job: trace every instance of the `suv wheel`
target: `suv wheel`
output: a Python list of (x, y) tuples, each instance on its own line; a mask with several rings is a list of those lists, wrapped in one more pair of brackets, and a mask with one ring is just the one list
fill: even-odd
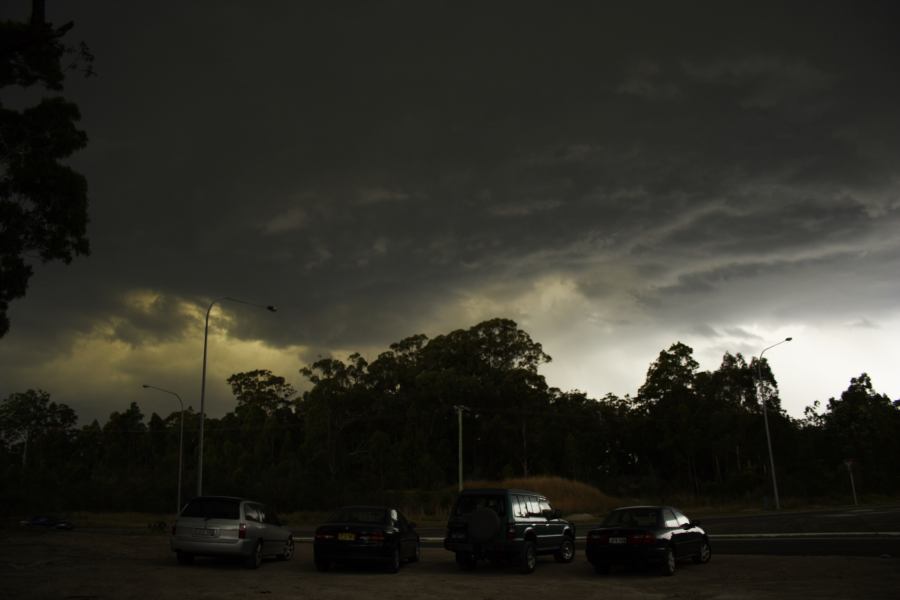
[(521, 572), (525, 574), (530, 574), (535, 570), (537, 559), (535, 544), (531, 541), (525, 541), (522, 547), (521, 556)]
[(575, 547), (572, 538), (565, 536), (560, 547), (554, 555), (555, 562), (564, 563), (570, 563), (574, 559), (575, 551)]

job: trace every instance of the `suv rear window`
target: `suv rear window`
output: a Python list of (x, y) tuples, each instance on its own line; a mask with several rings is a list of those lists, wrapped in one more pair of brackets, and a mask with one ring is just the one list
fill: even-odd
[(212, 519), (227, 519), (238, 520), (240, 517), (239, 513), (240, 501), (238, 500), (219, 498), (195, 498), (186, 506), (182, 513), (183, 517), (192, 517)]
[(505, 495), (482, 495), (471, 494), (460, 496), (454, 510), (454, 515), (459, 516), (469, 515), (479, 508), (488, 508), (494, 511), (500, 516), (505, 516), (506, 500)]

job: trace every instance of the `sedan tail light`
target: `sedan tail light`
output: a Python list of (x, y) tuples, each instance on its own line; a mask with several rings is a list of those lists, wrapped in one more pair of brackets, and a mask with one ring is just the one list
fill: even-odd
[(335, 534), (331, 533), (327, 533), (321, 532), (315, 534), (315, 539), (318, 540), (331, 540), (335, 539)]
[(587, 543), (594, 543), (609, 544), (609, 534), (605, 533), (597, 532), (590, 532), (586, 539)]
[(646, 545), (653, 544), (656, 542), (656, 536), (651, 533), (643, 532), (645, 533), (641, 533), (633, 534), (628, 536), (628, 544)]
[(367, 541), (371, 543), (383, 543), (385, 539), (385, 532), (378, 530), (358, 535), (361, 541)]

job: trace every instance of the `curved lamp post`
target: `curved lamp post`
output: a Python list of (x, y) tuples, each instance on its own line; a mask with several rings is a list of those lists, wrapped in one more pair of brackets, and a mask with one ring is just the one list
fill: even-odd
[(272, 305), (263, 305), (229, 297), (222, 297), (214, 300), (210, 303), (206, 312), (205, 322), (203, 355), (201, 389), (200, 404), (200, 420), (198, 457), (197, 490), (197, 496), (202, 495), (203, 459), (204, 437), (205, 405), (205, 386), (206, 374), (209, 319), (211, 311), (214, 305), (223, 301), (228, 301), (263, 308), (271, 312), (276, 312), (276, 307)]
[[(761, 398), (762, 409), (764, 420), (764, 425), (767, 443), (770, 466), (776, 510), (780, 510), (780, 502), (771, 441), (770, 431), (767, 416), (767, 398)], [(791, 341), (793, 337), (788, 337), (781, 341), (765, 348), (760, 352), (757, 365), (757, 374), (758, 388), (761, 394), (763, 388), (761, 367), (763, 355), (766, 351), (779, 345)]]
[(461, 493), (463, 489), (463, 422), (462, 418), (463, 412), (470, 412), (470, 410), (467, 406), (461, 405), (454, 405), (453, 408), (456, 412), (458, 417), (458, 489)]
[(179, 463), (178, 470), (177, 497), (176, 516), (180, 511), (182, 506), (181, 501), (182, 474), (183, 464), (183, 440), (184, 418), (184, 406), (181, 398), (177, 393), (151, 385), (143, 384), (142, 387), (146, 389), (152, 389), (172, 395), (176, 397), (180, 406), (180, 423), (179, 446)]

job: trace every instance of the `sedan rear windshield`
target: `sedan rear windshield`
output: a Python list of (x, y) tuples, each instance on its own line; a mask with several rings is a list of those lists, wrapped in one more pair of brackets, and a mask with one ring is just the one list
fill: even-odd
[(193, 517), (211, 519), (227, 519), (238, 520), (240, 516), (239, 512), (240, 504), (239, 500), (211, 498), (196, 498), (189, 503), (182, 512), (182, 516), (187, 517)]
[(634, 508), (636, 509), (618, 510), (614, 511), (605, 518), (602, 525), (608, 527), (612, 526), (629, 527), (657, 527), (659, 522), (659, 510), (651, 508)]
[(361, 523), (382, 524), (387, 521), (387, 514), (385, 510), (381, 509), (351, 508), (344, 508), (337, 511), (328, 518), (329, 522), (340, 523)]
[(454, 512), (455, 516), (462, 516), (470, 514), (481, 508), (487, 508), (492, 510), (500, 516), (505, 516), (506, 497), (502, 495), (484, 495), (468, 494), (460, 496), (455, 507)]

